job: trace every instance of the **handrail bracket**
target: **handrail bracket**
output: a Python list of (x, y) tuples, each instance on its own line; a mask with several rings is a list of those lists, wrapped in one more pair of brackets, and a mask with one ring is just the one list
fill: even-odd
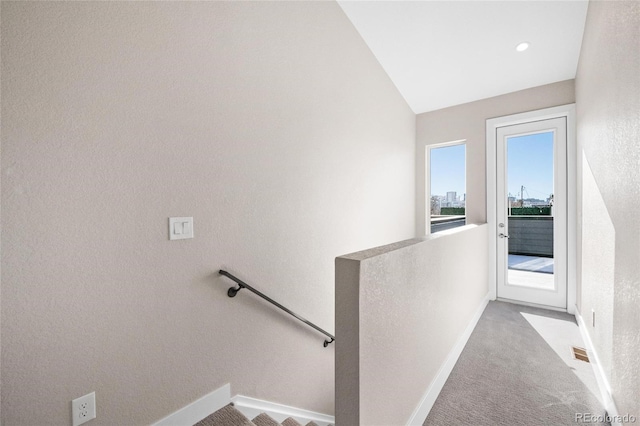
[(238, 288), (232, 287), (229, 288), (227, 292), (228, 297), (235, 297), (238, 292), (245, 287), (239, 284), (238, 283)]

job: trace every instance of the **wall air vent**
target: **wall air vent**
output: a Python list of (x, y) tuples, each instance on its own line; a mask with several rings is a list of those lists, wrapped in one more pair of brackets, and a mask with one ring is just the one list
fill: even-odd
[(590, 362), (586, 351), (584, 348), (572, 347), (571, 348), (572, 355), (574, 359), (586, 362)]

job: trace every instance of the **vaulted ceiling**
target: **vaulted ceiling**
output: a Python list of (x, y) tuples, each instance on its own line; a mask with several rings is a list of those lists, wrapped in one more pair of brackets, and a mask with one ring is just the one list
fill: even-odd
[[(550, 83), (575, 78), (588, 4), (585, 0), (563, 1), (540, 1), (514, 0), (510, 1), (339, 1), (340, 5), (415, 113), (420, 113)], [(526, 41), (531, 46), (523, 52), (516, 51), (516, 45)]]

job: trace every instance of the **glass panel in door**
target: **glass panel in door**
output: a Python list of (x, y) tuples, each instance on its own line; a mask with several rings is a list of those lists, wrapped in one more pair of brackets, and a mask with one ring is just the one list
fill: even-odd
[(567, 234), (566, 141), (566, 118), (557, 118), (497, 128), (497, 264), (497, 298), (551, 307), (566, 309), (567, 294), (566, 265)]
[(508, 259), (508, 284), (529, 287), (546, 290), (554, 290), (553, 215), (554, 183), (554, 131), (526, 135), (507, 137), (507, 183)]

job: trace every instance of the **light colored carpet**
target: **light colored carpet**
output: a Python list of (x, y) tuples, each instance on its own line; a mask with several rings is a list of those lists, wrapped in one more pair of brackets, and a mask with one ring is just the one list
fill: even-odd
[[(576, 413), (606, 414), (598, 399), (587, 387), (566, 361), (561, 358), (524, 316), (537, 316), (575, 323), (574, 317), (569, 314), (522, 306), (503, 302), (490, 302), (477, 325), (425, 422), (423, 426), (466, 425), (483, 426), (576, 425)], [(566, 342), (566, 351), (570, 350), (571, 342)], [(609, 423), (578, 423), (583, 425)]]

